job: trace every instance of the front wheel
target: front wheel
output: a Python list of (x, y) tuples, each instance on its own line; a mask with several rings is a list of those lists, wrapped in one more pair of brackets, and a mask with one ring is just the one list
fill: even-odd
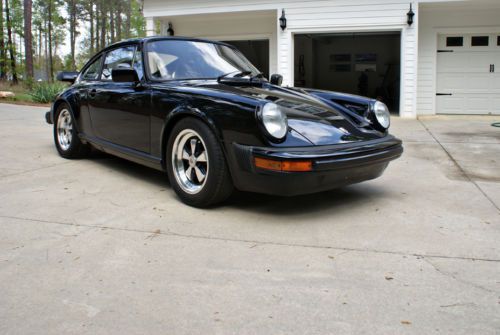
[(90, 151), (90, 146), (81, 142), (75, 127), (75, 121), (66, 103), (62, 103), (57, 109), (55, 113), (54, 132), (54, 139), (56, 147), (60, 155), (65, 158), (81, 158), (87, 156)]
[(223, 152), (213, 132), (201, 121), (191, 118), (186, 118), (178, 122), (173, 129), (167, 145), (167, 172), (173, 188), (182, 201), (191, 206), (200, 207), (206, 207), (223, 201), (229, 197), (234, 189)]

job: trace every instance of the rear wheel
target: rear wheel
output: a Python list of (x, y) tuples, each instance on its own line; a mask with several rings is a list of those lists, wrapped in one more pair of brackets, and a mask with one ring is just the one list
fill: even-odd
[(55, 113), (54, 132), (54, 139), (57, 150), (62, 157), (70, 159), (73, 158), (81, 158), (87, 156), (90, 151), (90, 146), (81, 142), (76, 131), (74, 119), (67, 104), (65, 103), (59, 105)]
[(174, 191), (186, 204), (197, 207), (206, 207), (223, 201), (229, 197), (234, 189), (223, 152), (213, 132), (201, 121), (191, 118), (186, 118), (178, 122), (173, 129), (167, 145), (167, 172)]

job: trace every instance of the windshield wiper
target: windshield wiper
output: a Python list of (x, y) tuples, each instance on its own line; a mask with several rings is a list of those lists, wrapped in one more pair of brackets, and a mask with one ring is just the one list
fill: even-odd
[(234, 72), (227, 73), (220, 76), (216, 79), (219, 81), (231, 75), (234, 75), (231, 77), (242, 77), (247, 76), (252, 74), (252, 71), (232, 71)]

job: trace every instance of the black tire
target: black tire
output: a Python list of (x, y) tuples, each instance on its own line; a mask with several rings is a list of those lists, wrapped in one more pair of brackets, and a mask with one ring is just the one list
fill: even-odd
[[(227, 166), (224, 154), (215, 135), (205, 123), (195, 118), (184, 118), (177, 123), (172, 130), (167, 144), (166, 161), (167, 171), (170, 183), (178, 196), (185, 204), (195, 207), (203, 208), (220, 203), (227, 199), (232, 193), (234, 189), (229, 170)], [(174, 145), (179, 153), (179, 147), (184, 154), (184, 150), (189, 151), (190, 144), (193, 139), (198, 139), (194, 154), (191, 149), (191, 155), (200, 158), (205, 152), (206, 163), (182, 159), (176, 159), (177, 155), (173, 157)], [(190, 165), (194, 164), (191, 170), (192, 185), (197, 188), (196, 193), (188, 192), (189, 186), (182, 182), (181, 178), (182, 172), (187, 178)], [(196, 172), (202, 171), (205, 165), (206, 176), (203, 183), (201, 183)], [(185, 138), (185, 146), (182, 145), (183, 138)], [(196, 170), (194, 165), (198, 165), (198, 171)], [(191, 183), (190, 179), (187, 184)]]
[[(82, 158), (88, 156), (90, 149), (90, 145), (82, 143), (78, 135), (75, 125), (75, 121), (72, 113), (69, 107), (66, 103), (61, 103), (58, 107), (54, 115), (54, 121), (53, 132), (55, 145), (60, 155), (61, 156), (68, 159)], [(64, 143), (59, 135), (60, 122), (59, 118), (62, 112), (71, 123), (71, 129), (66, 131), (67, 134), (70, 135), (71, 141)]]

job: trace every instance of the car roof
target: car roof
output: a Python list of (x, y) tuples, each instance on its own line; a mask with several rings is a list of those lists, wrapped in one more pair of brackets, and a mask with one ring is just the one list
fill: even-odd
[(105, 54), (109, 51), (115, 48), (122, 46), (131, 45), (148, 42), (148, 41), (167, 40), (179, 40), (201, 42), (210, 43), (214, 43), (227, 46), (235, 49), (235, 47), (229, 44), (223, 42), (206, 39), (198, 38), (187, 37), (177, 36), (163, 36), (159, 35), (155, 36), (132, 38), (123, 40), (109, 45), (102, 49), (89, 59), (82, 68), (80, 72), (85, 71), (89, 65), (99, 57)]
[(234, 48), (234, 46), (223, 42), (206, 39), (200, 38), (187, 37), (177, 36), (163, 36), (159, 35), (157, 36), (153, 36), (137, 38), (132, 38), (120, 41), (112, 44), (102, 49), (100, 53), (121, 46), (133, 44), (137, 44), (143, 42), (155, 41), (162, 40), (173, 40), (190, 41), (199, 42), (212, 43), (224, 45)]

